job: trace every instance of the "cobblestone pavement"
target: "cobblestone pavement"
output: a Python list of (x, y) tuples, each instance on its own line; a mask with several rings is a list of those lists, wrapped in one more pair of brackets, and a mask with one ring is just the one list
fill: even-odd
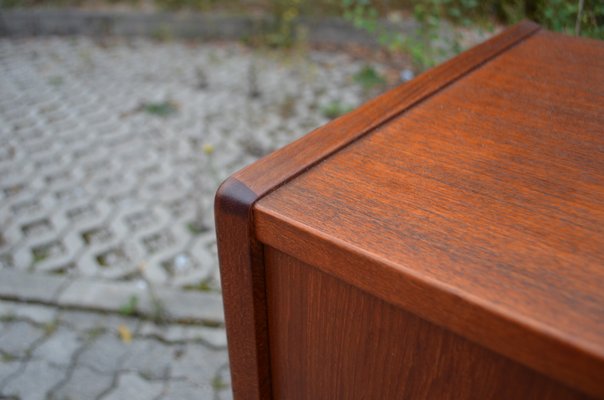
[(230, 173), (327, 121), (326, 114), (360, 104), (363, 92), (351, 78), (364, 64), (341, 54), (313, 52), (285, 56), (275, 53), (252, 51), (236, 44), (106, 40), (100, 43), (85, 38), (44, 38), (0, 41), (0, 399), (221, 399), (230, 397), (228, 367), (213, 225), (212, 198), (218, 183)]

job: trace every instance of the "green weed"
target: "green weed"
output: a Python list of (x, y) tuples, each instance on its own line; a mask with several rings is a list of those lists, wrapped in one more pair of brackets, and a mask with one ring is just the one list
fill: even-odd
[(119, 313), (124, 316), (130, 316), (134, 315), (137, 311), (137, 308), (139, 300), (137, 296), (135, 295), (131, 295), (126, 303), (122, 305), (119, 309)]
[(212, 381), (212, 386), (214, 390), (218, 391), (223, 390), (228, 388), (230, 386), (225, 382), (224, 382), (220, 376), (216, 376)]
[(321, 108), (321, 114), (327, 118), (333, 119), (351, 111), (354, 108), (348, 105), (345, 105), (339, 101), (335, 100), (325, 105)]
[(366, 65), (354, 75), (353, 78), (354, 81), (361, 86), (366, 90), (369, 90), (377, 86), (383, 86), (386, 82), (385, 78), (378, 73), (371, 65)]
[(168, 100), (167, 101), (155, 102), (143, 103), (141, 107), (144, 112), (157, 116), (165, 118), (174, 114), (178, 111), (178, 104), (172, 101)]
[(187, 290), (192, 290), (204, 292), (209, 292), (217, 290), (213, 287), (212, 281), (212, 277), (201, 280), (198, 284), (192, 285), (188, 285), (183, 288)]

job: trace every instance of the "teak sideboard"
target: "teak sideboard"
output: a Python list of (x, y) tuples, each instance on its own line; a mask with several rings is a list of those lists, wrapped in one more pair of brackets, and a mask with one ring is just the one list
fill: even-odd
[(522, 22), (488, 41), (382, 95), (229, 177), (218, 190), (215, 207), (219, 253), (234, 398), (239, 399), (554, 399), (604, 398), (604, 42), (551, 33), (530, 22)]

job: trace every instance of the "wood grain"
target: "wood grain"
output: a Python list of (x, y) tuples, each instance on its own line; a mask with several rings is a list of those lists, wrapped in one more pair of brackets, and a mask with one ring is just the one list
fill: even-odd
[(500, 35), (421, 75), (416, 79), (369, 102), (352, 113), (347, 114), (316, 130), (312, 133), (236, 173), (221, 185), (215, 199), (215, 213), (219, 254), (233, 389), (236, 399), (258, 399), (271, 398), (270, 370), (266, 315), (262, 246), (255, 237), (252, 208), (255, 202), (259, 199), (389, 120), (519, 43), (539, 30), (536, 24), (529, 22), (522, 22)]
[(249, 189), (259, 196), (264, 196), (278, 186), (286, 182), (366, 134), (372, 130), (467, 74), (538, 31), (540, 27), (533, 22), (525, 21), (510, 28), (503, 33), (422, 74), (415, 79), (367, 102), (352, 112), (344, 115), (319, 128), (294, 142), (258, 161), (251, 166), (235, 173), (233, 177), (247, 185)]
[(275, 398), (292, 400), (303, 399), (414, 399), (579, 399), (587, 397), (532, 370), (475, 344), (463, 338), (363, 292), (279, 251), (265, 247), (273, 394)]
[(256, 232), (259, 240), (400, 307), (553, 378), (598, 397), (604, 397), (604, 189), (604, 43), (568, 37), (541, 31), (411, 108), (260, 200), (255, 207)]

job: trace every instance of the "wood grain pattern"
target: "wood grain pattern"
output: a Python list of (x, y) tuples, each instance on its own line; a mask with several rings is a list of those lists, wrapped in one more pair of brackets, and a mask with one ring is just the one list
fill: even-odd
[(227, 331), (233, 390), (236, 399), (258, 399), (271, 398), (270, 372), (264, 285), (264, 268), (262, 260), (262, 246), (254, 236), (252, 207), (258, 199), (302, 173), (365, 134), (497, 56), (538, 31), (540, 27), (530, 22), (523, 22), (509, 29), (504, 33), (464, 53), (452, 60), (421, 75), (410, 83), (395, 89), (367, 103), (354, 112), (345, 115), (235, 174), (221, 185), (215, 199), (215, 215)]
[(375, 128), (389, 120), (467, 74), (538, 31), (540, 27), (533, 22), (525, 21), (510, 28), (503, 33), (422, 74), (415, 79), (365, 103), (353, 112), (344, 115), (319, 128), (300, 139), (258, 161), (251, 166), (235, 173), (233, 177), (247, 185), (249, 189), (259, 196), (265, 195), (279, 185), (284, 183), (353, 142)]
[(445, 88), (260, 200), (255, 207), (256, 230), (258, 239), (419, 316), (580, 390), (604, 399), (604, 175), (604, 43), (568, 37), (542, 31)]
[(536, 372), (363, 292), (332, 277), (279, 251), (266, 246), (265, 251), (273, 391), (275, 399), (321, 399), (393, 399), (578, 399), (587, 397)]

